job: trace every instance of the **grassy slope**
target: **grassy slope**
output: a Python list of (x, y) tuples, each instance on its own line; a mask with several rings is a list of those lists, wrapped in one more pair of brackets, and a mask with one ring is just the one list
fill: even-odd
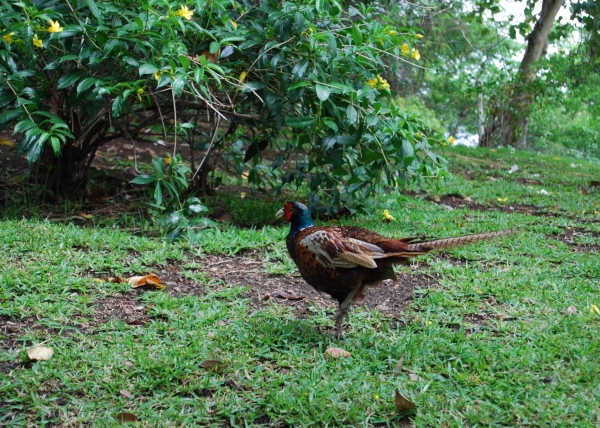
[[(163, 291), (144, 292), (139, 299), (153, 321), (141, 327), (116, 320), (86, 330), (97, 299), (126, 291), (126, 286), (96, 281), (105, 274), (128, 276), (157, 270), (169, 260), (177, 262), (188, 276), (205, 281), (188, 255), (210, 252), (232, 253), (242, 248), (255, 248), (281, 255), (286, 227), (208, 232), (204, 246), (193, 248), (133, 236), (113, 229), (89, 229), (34, 220), (0, 222), (0, 241), (4, 260), (0, 276), (0, 318), (27, 321), (33, 327), (21, 333), (17, 347), (0, 349), (0, 424), (11, 426), (39, 426), (48, 424), (112, 426), (119, 411), (137, 414), (141, 426), (308, 425), (370, 426), (378, 422), (396, 426), (399, 419), (392, 402), (396, 388), (419, 405), (413, 420), (417, 426), (469, 426), (562, 425), (593, 426), (599, 423), (600, 375), (598, 331), (600, 315), (589, 312), (590, 305), (600, 305), (598, 252), (579, 251), (555, 238), (567, 228), (584, 232), (575, 238), (580, 245), (600, 243), (599, 189), (586, 191), (591, 180), (600, 178), (600, 167), (577, 160), (561, 160), (525, 153), (454, 148), (448, 153), (456, 170), (474, 170), (473, 181), (457, 175), (429, 192), (432, 196), (457, 193), (491, 205), (532, 204), (554, 216), (535, 216), (499, 211), (447, 210), (422, 197), (384, 197), (374, 215), (343, 220), (393, 235), (451, 235), (520, 226), (525, 232), (509, 238), (450, 251), (451, 257), (424, 256), (421, 272), (440, 275), (440, 287), (416, 292), (410, 310), (398, 315), (405, 322), (396, 324), (377, 312), (356, 309), (349, 317), (350, 330), (343, 342), (315, 332), (314, 325), (331, 325), (330, 315), (321, 310), (299, 321), (290, 309), (275, 305), (253, 313), (239, 295), (243, 289), (208, 285), (204, 297), (174, 297)], [(42, 342), (56, 351), (51, 361), (20, 364), (25, 349)], [(322, 354), (329, 346), (339, 346), (353, 353), (351, 358), (327, 361)], [(223, 369), (210, 373), (199, 366), (205, 358), (223, 361)], [(386, 224), (380, 222), (381, 209), (388, 208), (398, 221)], [(578, 308), (572, 317), (565, 314), (569, 305)], [(515, 163), (521, 169), (510, 176), (507, 171)], [(400, 358), (404, 360), (400, 373), (394, 369)], [(120, 394), (120, 390), (130, 391), (130, 399)], [(386, 293), (384, 286), (369, 292)], [(538, 194), (542, 188), (551, 195)]]

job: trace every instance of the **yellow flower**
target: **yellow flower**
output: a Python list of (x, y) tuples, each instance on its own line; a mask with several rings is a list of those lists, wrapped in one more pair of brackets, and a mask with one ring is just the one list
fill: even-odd
[(418, 50), (413, 48), (411, 55), (410, 55), (412, 59), (419, 60), (421, 56)]
[(13, 40), (12, 37), (14, 35), (14, 31), (3, 36), (1, 37), (8, 43), (12, 43)]
[(452, 136), (451, 135), (448, 139), (448, 141), (451, 145), (455, 145), (456, 143), (455, 138)]
[(415, 35), (418, 39), (422, 39), (424, 36), (421, 34), (417, 34)]
[(37, 34), (34, 34), (32, 41), (32, 42), (35, 47), (42, 48), (44, 47), (43, 43), (37, 36)]
[(376, 394), (373, 394), (373, 398), (376, 400), (379, 400), (380, 397)]
[(183, 5), (179, 8), (181, 9), (176, 12), (176, 15), (184, 18), (188, 20), (191, 20), (192, 16), (193, 16), (194, 10), (192, 10), (190, 11), (187, 6)]
[(237, 31), (238, 26), (237, 22), (231, 19), (229, 19), (230, 24), (231, 24), (235, 31), (236, 29)]
[(508, 197), (504, 197), (506, 198), (497, 198), (497, 201), (503, 203), (507, 201), (508, 199)]
[(388, 30), (387, 34), (391, 36), (399, 34), (398, 33), (398, 32), (394, 30)]
[(590, 308), (590, 313), (595, 314), (593, 313), (600, 315), (600, 309), (595, 305), (591, 305)]
[(156, 80), (160, 80), (159, 79), (162, 74), (162, 72), (160, 70), (156, 70), (153, 74), (153, 75)]
[(405, 43), (401, 45), (400, 48), (402, 54), (408, 54), (410, 50), (409, 46)]
[(382, 78), (381, 76), (377, 75), (375, 78), (371, 79), (366, 82), (367, 84), (368, 85), (375, 89), (384, 89), (388, 91), (390, 90), (390, 86), (386, 79)]
[(245, 199), (246, 195), (246, 192), (240, 192), (240, 199)]
[(63, 31), (64, 29), (60, 25), (58, 22), (59, 21), (48, 20), (49, 25), (50, 25), (47, 30), (48, 32), (53, 33), (58, 33)]
[(390, 222), (396, 220), (391, 214), (390, 214), (388, 209), (384, 209), (383, 214), (382, 221), (386, 222)]

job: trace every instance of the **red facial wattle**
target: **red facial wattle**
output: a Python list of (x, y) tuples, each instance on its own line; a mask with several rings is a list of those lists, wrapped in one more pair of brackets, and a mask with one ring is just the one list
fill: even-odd
[(293, 204), (286, 203), (284, 206), (284, 220), (289, 223), (292, 219), (294, 209), (292, 205)]

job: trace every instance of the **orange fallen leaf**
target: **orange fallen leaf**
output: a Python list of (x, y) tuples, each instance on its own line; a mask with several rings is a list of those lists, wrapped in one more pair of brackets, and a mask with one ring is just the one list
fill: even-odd
[(162, 284), (162, 282), (159, 277), (155, 274), (149, 274), (147, 275), (130, 277), (127, 281), (132, 288), (137, 288), (145, 286), (153, 286), (154, 288), (161, 289), (166, 288)]

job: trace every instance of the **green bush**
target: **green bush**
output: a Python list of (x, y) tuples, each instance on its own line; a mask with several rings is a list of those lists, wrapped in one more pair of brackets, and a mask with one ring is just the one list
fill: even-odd
[[(195, 151), (189, 162), (196, 189), (214, 186), (222, 173), (246, 174), (251, 185), (278, 190), (283, 184), (309, 185), (312, 205), (321, 200), (332, 208), (342, 202), (357, 205), (373, 192), (399, 185), (408, 180), (436, 177), (444, 172), (444, 162), (433, 149), (444, 140), (416, 117), (388, 102), (389, 86), (379, 75), (384, 69), (383, 55), (419, 58), (407, 46), (414, 47), (418, 39), (414, 29), (385, 27), (377, 22), (374, 8), (358, 4), (346, 7), (333, 0), (299, 0), (281, 3), (265, 1), (259, 4), (203, 0), (179, 2), (161, 0), (96, 2), (92, 0), (0, 2), (5, 12), (0, 19), (0, 108), (0, 127), (14, 126), (18, 149), (33, 165), (34, 179), (54, 193), (82, 188), (97, 147), (117, 138), (145, 141), (170, 138), (176, 145), (189, 144)], [(268, 162), (261, 156), (268, 152)]]

